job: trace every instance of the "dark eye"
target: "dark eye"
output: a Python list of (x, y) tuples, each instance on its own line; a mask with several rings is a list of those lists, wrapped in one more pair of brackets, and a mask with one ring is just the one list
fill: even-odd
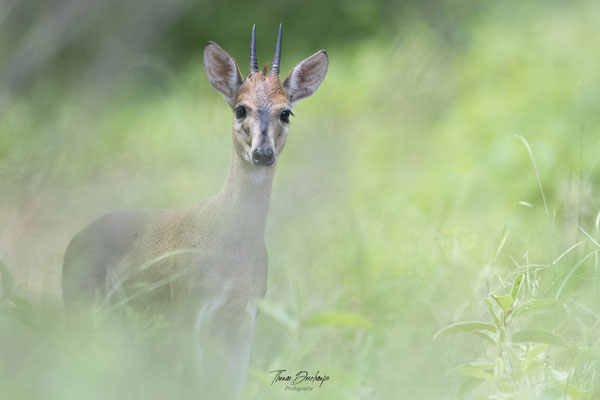
[(289, 119), (290, 115), (294, 115), (293, 114), (290, 110), (283, 110), (280, 115), (280, 117), (281, 121), (285, 123), (289, 123)]
[(246, 114), (246, 109), (243, 105), (239, 105), (235, 108), (234, 112), (235, 116), (237, 119), (241, 119), (245, 118)]

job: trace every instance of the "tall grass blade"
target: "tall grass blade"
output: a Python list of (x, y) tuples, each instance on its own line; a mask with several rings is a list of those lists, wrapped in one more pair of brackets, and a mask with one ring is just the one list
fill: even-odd
[(569, 281), (573, 275), (585, 261), (588, 258), (592, 255), (593, 255), (597, 254), (600, 250), (599, 250), (594, 251), (589, 253), (578, 262), (571, 270), (567, 276), (566, 276), (558, 290), (556, 295), (555, 298), (557, 300), (560, 298), (563, 292), (566, 285)]
[(577, 223), (577, 227), (591, 242), (599, 248), (600, 248), (600, 243), (599, 243), (589, 234), (579, 225)]
[(505, 225), (502, 231), (502, 234), (501, 239), (496, 251), (495, 258), (495, 262), (497, 262), (500, 254), (504, 246), (509, 235), (509, 231), (507, 231), (506, 226), (507, 225)]
[(567, 254), (574, 249), (585, 242), (585, 240), (583, 240), (579, 242), (572, 246), (564, 252), (551, 263), (554, 265)]
[(349, 312), (331, 312), (327, 313), (321, 313), (310, 316), (303, 321), (303, 326), (309, 327), (313, 327), (325, 325), (359, 326), (363, 327), (367, 327), (371, 326), (371, 322), (366, 318), (357, 314)]
[(537, 181), (542, 198), (544, 206), (544, 210), (547, 215), (548, 211), (547, 203), (542, 184), (538, 169), (530, 145), (524, 137), (520, 135), (515, 135), (516, 138), (522, 141), (526, 148), (530, 156), (531, 161), (535, 172)]

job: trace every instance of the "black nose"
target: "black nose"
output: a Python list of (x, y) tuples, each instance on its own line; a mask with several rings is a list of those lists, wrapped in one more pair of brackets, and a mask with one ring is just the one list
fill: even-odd
[(274, 154), (272, 149), (268, 147), (258, 147), (252, 154), (252, 161), (254, 165), (261, 166), (269, 166), (273, 164), (275, 160)]

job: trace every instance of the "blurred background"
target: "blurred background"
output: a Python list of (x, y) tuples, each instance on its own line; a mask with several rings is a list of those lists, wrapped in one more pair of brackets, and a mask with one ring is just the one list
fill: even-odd
[[(162, 366), (143, 337), (154, 328), (142, 323), (134, 330), (135, 346), (130, 346), (130, 334), (117, 326), (110, 330), (67, 330), (62, 323), (60, 276), (64, 251), (72, 236), (97, 217), (114, 209), (187, 207), (221, 189), (231, 155), (231, 109), (206, 81), (201, 52), (210, 39), (231, 53), (247, 76), (251, 27), (256, 24), (259, 65), (272, 59), (278, 24), (283, 23), (282, 76), (296, 63), (323, 48), (331, 58), (328, 74), (316, 94), (297, 104), (286, 149), (278, 163), (266, 239), (270, 257), (268, 291), (258, 323), (245, 399), (308, 399), (599, 398), (600, 276), (598, 265), (600, 206), (600, 61), (596, 39), (600, 36), (600, 9), (594, 0), (521, 2), (305, 0), (301, 2), (212, 0), (38, 1), (0, 0), (0, 260), (4, 265), (0, 323), (0, 398), (164, 398), (178, 392), (170, 370)], [(515, 304), (541, 298), (554, 298), (557, 303), (516, 320), (508, 329), (544, 329), (565, 339), (567, 349), (548, 348), (533, 360), (540, 363), (534, 375), (526, 375), (527, 368), (499, 367), (499, 360), (509, 356), (469, 334), (432, 338), (435, 333), (452, 322), (490, 319), (482, 300), (491, 292), (504, 294), (520, 272), (528, 279)], [(275, 369), (322, 371), (331, 380), (307, 393), (290, 393), (270, 382)], [(494, 362), (489, 376), (453, 368), (462, 362)]]

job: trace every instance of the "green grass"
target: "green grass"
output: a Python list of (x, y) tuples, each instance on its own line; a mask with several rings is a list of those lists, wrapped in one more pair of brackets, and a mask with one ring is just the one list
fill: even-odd
[[(465, 398), (592, 399), (600, 397), (600, 274), (598, 270), (600, 162), (600, 63), (594, 53), (600, 24), (592, 2), (573, 6), (499, 7), (463, 29), (470, 40), (455, 48), (418, 21), (404, 28), (397, 38), (369, 38), (352, 46), (328, 49), (332, 65), (319, 92), (296, 107), (288, 143), (278, 165), (266, 238), (270, 257), (268, 292), (259, 317), (245, 399), (456, 399), (462, 389)], [(140, 319), (126, 324), (104, 320), (101, 313), (91, 313), (89, 324), (71, 330), (65, 326), (60, 301), (60, 273), (63, 253), (70, 238), (97, 215), (118, 208), (180, 208), (216, 192), (224, 180), (231, 153), (231, 111), (206, 81), (199, 57), (179, 71), (148, 59), (115, 76), (113, 88), (52, 82), (24, 97), (10, 99), (0, 123), (0, 256), (15, 279), (18, 297), (0, 302), (0, 399), (177, 398), (185, 385), (171, 356), (158, 351), (164, 332), (161, 321)], [(287, 393), (282, 385), (271, 385), (271, 370), (324, 372), (332, 378), (309, 393)], [(470, 334), (432, 336), (448, 325), (477, 320), (495, 325), (493, 344)], [(520, 273), (526, 278), (505, 309), (494, 301), (491, 306), (497, 323), (481, 299), (508, 294)], [(552, 298), (557, 302), (506, 320), (509, 313), (529, 301)], [(285, 71), (306, 54), (285, 54)]]

